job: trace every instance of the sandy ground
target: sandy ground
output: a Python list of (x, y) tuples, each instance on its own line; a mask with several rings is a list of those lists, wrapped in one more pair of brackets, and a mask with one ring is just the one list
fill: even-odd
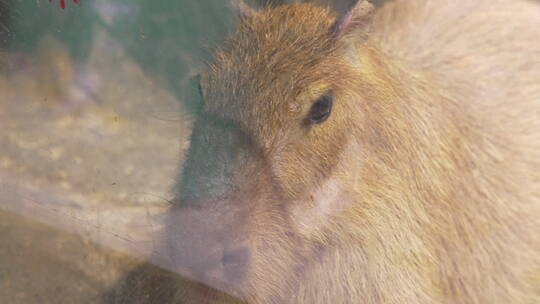
[[(96, 31), (97, 37), (87, 60), (83, 63), (74, 61), (63, 46), (53, 38), (44, 38), (38, 52), (30, 56), (13, 53), (0, 55), (0, 98), (0, 241), (0, 303), (123, 303), (123, 297), (117, 286), (130, 271), (139, 266), (153, 253), (152, 234), (159, 229), (160, 217), (169, 205), (184, 150), (188, 143), (190, 120), (180, 101), (144, 72), (105, 32)], [(141, 296), (140, 303), (152, 303)], [(104, 298), (108, 292), (116, 296)]]

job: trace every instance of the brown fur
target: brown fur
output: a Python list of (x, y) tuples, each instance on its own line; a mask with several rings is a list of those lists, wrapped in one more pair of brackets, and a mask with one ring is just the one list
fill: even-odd
[[(179, 237), (187, 228), (199, 235), (220, 233), (219, 241), (249, 247), (251, 257), (245, 273), (234, 283), (217, 286), (252, 303), (540, 303), (540, 32), (540, 3), (533, 1), (497, 0), (451, 1), (413, 0), (388, 3), (377, 12), (368, 32), (365, 25), (334, 39), (328, 32), (337, 17), (326, 8), (308, 4), (293, 4), (260, 10), (243, 17), (234, 36), (215, 54), (215, 59), (202, 78), (204, 109), (197, 121), (180, 191), (181, 206), (172, 214), (169, 235), (173, 259), (185, 254), (190, 235)], [(327, 122), (309, 127), (302, 123), (313, 101), (330, 88), (335, 94), (333, 111)], [(198, 288), (186, 289), (188, 303), (204, 303), (209, 294)]]

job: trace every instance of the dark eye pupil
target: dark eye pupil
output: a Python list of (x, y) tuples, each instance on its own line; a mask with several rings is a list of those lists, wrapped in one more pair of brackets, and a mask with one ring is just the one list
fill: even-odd
[(201, 75), (199, 74), (195, 76), (193, 80), (195, 81), (197, 88), (197, 90), (201, 98), (204, 96), (201, 84)]
[(333, 99), (332, 94), (328, 93), (319, 98), (313, 105), (310, 111), (309, 118), (310, 123), (321, 123), (325, 121), (329, 116), (331, 112), (332, 108)]
[(199, 95), (202, 99), (203, 95), (204, 97), (202, 87), (200, 83), (197, 83), (198, 89), (197, 87)]

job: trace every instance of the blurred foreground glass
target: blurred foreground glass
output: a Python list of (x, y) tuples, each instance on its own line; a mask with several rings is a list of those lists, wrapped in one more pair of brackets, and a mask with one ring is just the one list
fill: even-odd
[[(224, 0), (195, 1), (91, 0), (72, 1), (24, 0), (0, 0), (0, 244), (0, 303), (152, 303), (135, 281), (152, 277), (163, 278), (165, 271), (144, 262), (161, 263), (150, 259), (157, 254), (155, 232), (162, 228), (164, 212), (169, 206), (184, 151), (188, 145), (191, 123), (190, 106), (199, 103), (197, 89), (191, 80), (207, 57), (207, 52), (229, 30), (230, 16)], [(157, 279), (156, 289), (169, 292), (175, 288)]]

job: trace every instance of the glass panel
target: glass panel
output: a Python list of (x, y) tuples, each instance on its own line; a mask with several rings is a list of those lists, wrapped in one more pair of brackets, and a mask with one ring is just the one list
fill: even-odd
[(91, 0), (72, 1), (22, 0), (0, 0), (0, 243), (0, 303), (150, 303), (145, 294), (155, 288), (167, 292), (166, 286), (152, 285), (143, 290), (138, 284), (124, 284), (134, 280), (136, 274), (148, 281), (152, 276), (143, 270), (150, 269), (155, 276), (167, 272), (149, 264), (161, 264), (157, 258), (156, 233), (163, 225), (163, 217), (173, 197), (173, 189), (190, 136), (192, 104), (200, 104), (197, 88), (192, 79), (199, 71), (215, 43), (221, 41), (230, 28), (230, 10), (224, 0), (193, 1)]
[[(540, 303), (539, 227), (540, 151), (538, 141), (540, 59), (540, 2), (527, 0), (467, 1), (427, 0), (392, 1), (378, 0), (252, 0), (243, 5), (237, 0), (0, 0), (0, 303), (306, 303)], [(268, 7), (271, 14), (251, 9)]]

